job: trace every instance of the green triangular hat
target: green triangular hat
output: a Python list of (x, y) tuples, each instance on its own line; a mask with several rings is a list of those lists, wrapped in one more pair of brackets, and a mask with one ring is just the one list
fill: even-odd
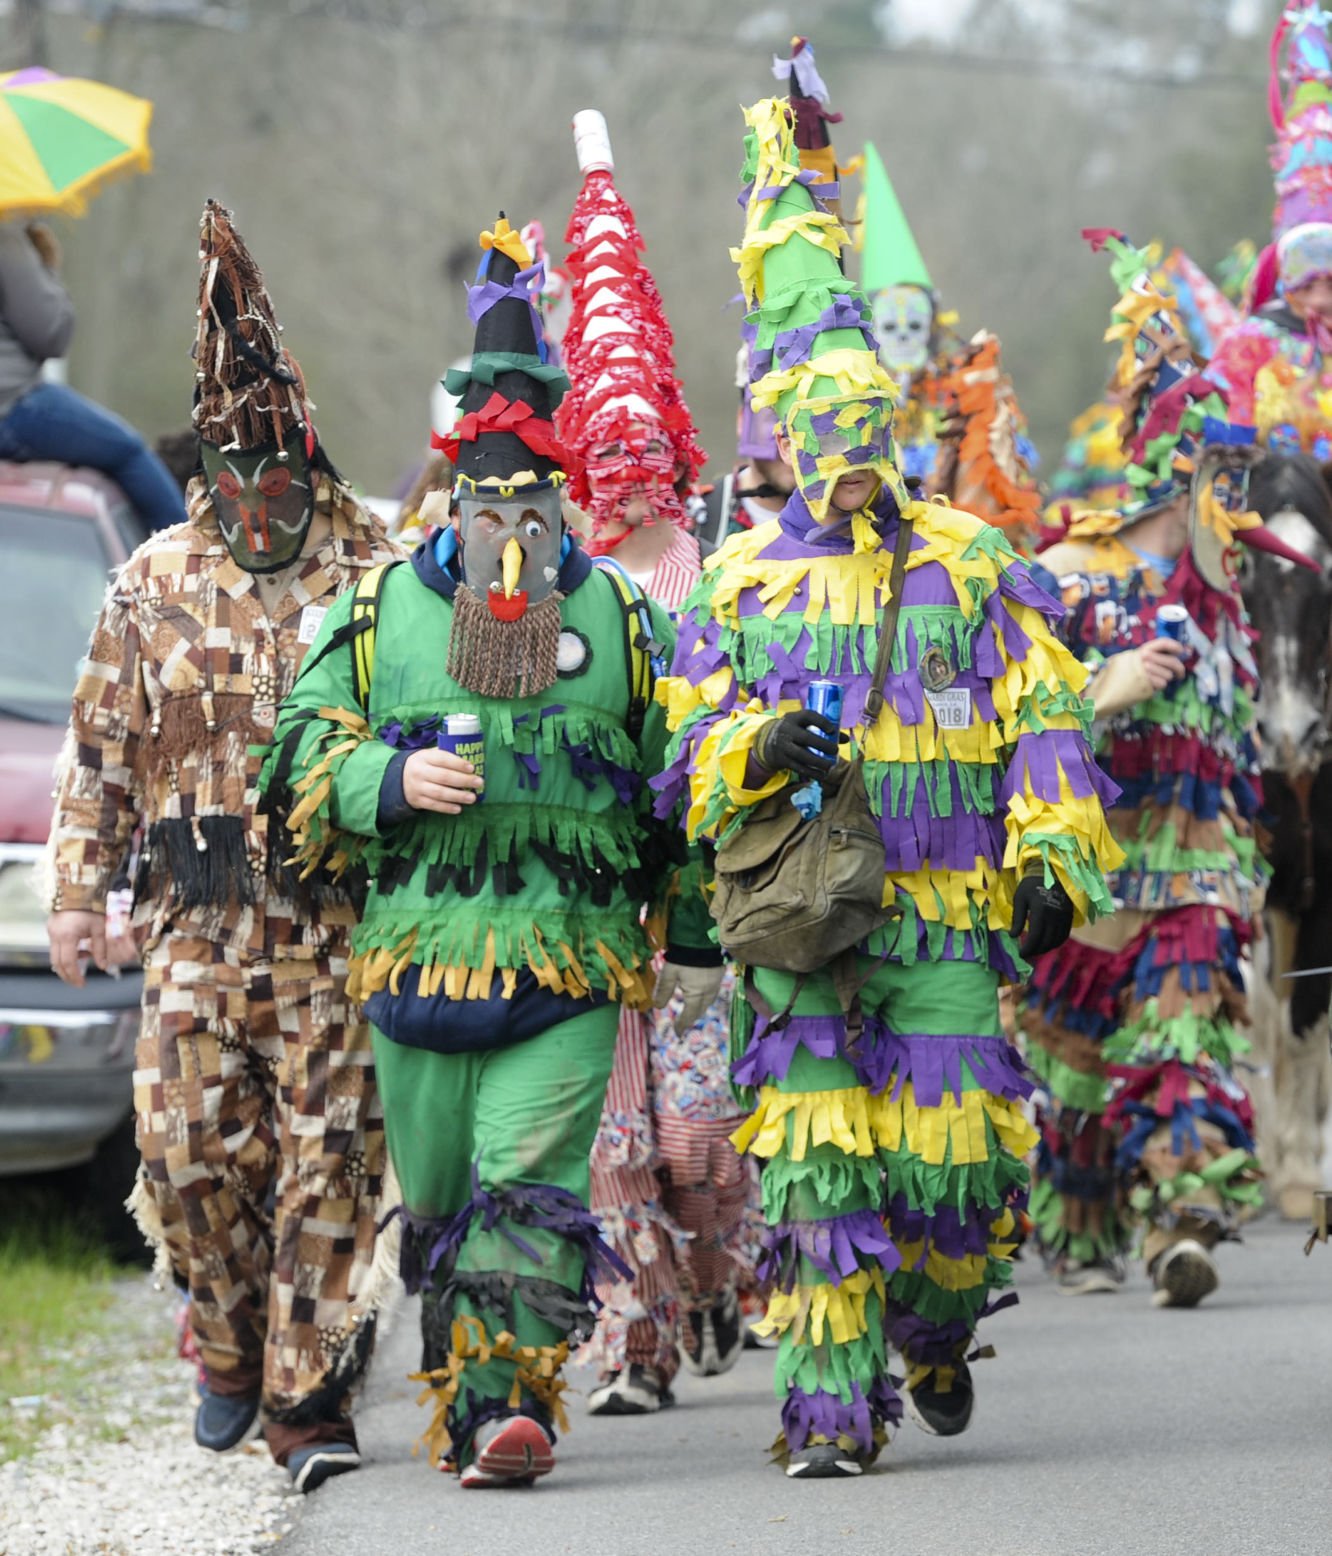
[(872, 294), (894, 285), (914, 285), (933, 292), (933, 283), (904, 211), (878, 152), (872, 143), (866, 143), (864, 161), (864, 215), (862, 245), (862, 284), (866, 292)]

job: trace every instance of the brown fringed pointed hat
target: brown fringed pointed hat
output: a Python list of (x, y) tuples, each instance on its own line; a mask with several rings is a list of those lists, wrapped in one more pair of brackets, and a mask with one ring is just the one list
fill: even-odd
[(201, 440), (220, 449), (248, 449), (283, 444), (294, 429), (305, 430), (307, 459), (313, 457), (316, 439), (300, 366), (286, 350), (263, 275), (233, 223), (232, 213), (212, 198), (205, 203), (200, 225), (201, 274), (195, 347), (196, 389), (192, 423)]

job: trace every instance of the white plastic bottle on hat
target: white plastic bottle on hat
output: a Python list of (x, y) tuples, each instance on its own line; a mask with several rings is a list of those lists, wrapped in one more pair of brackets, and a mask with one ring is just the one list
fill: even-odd
[(585, 109), (575, 113), (572, 124), (579, 169), (582, 174), (600, 170), (610, 172), (615, 170), (608, 129), (604, 116), (599, 110)]

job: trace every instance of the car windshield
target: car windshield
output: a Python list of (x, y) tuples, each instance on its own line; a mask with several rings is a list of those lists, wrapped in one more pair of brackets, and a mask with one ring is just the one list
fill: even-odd
[(112, 561), (96, 523), (89, 517), (0, 506), (0, 711), (0, 715), (63, 725), (69, 718), (71, 696), (104, 594)]

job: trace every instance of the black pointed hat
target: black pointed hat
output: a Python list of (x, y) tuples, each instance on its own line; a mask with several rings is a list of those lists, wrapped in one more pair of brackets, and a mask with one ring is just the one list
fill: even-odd
[(494, 230), (481, 233), (480, 242), (484, 252), (475, 283), (468, 288), (468, 312), (476, 327), (472, 357), (467, 369), (450, 369), (443, 386), (461, 401), (456, 422), (449, 435), (432, 440), (454, 460), (456, 491), (490, 490), (505, 495), (563, 484), (569, 459), (555, 432), (551, 415), (569, 384), (562, 369), (549, 361), (536, 307), (541, 281), (541, 264), (534, 264), (521, 238), (501, 213)]

